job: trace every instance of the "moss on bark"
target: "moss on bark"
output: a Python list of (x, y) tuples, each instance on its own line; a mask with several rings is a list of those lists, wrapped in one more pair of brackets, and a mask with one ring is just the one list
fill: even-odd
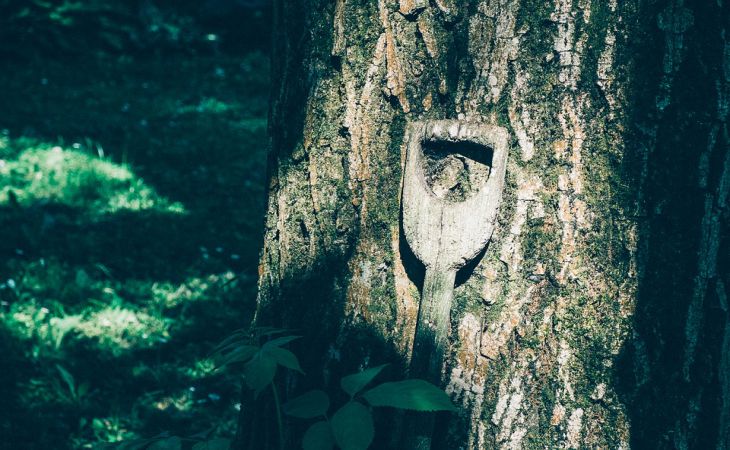
[[(272, 114), (271, 185), (260, 284), (258, 322), (263, 325), (280, 324), (303, 329), (313, 341), (303, 358), (309, 380), (293, 380), (288, 386), (333, 383), (333, 375), (390, 360), (407, 367), (424, 269), (408, 250), (399, 228), (404, 129), (408, 122), (430, 117), (493, 122), (510, 129), (511, 146), (506, 185), (497, 228), (486, 252), (458, 276), (452, 312), (452, 348), (443, 385), (462, 408), (439, 444), (445, 448), (616, 448), (662, 441), (663, 448), (721, 448), (722, 409), (730, 403), (730, 388), (718, 370), (727, 351), (721, 344), (728, 317), (708, 317), (728, 281), (721, 249), (726, 249), (727, 109), (729, 61), (725, 37), (727, 5), (683, 5), (681, 1), (499, 0), (458, 2), (435, 0), (423, 9), (403, 16), (396, 1), (335, 1), (279, 1)], [(671, 406), (653, 418), (646, 405), (662, 400), (663, 389)], [(390, 448), (394, 441), (382, 436), (376, 448)]]

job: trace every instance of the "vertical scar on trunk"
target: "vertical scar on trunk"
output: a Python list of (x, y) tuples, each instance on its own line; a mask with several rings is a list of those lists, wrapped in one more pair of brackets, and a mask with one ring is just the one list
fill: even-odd
[[(406, 165), (403, 190), (403, 228), (406, 239), (415, 256), (426, 267), (411, 364), (411, 375), (425, 378), (441, 385), (443, 365), (448, 348), (453, 290), (457, 271), (480, 254), (486, 246), (492, 235), (504, 185), (507, 155), (507, 130), (497, 126), (449, 120), (417, 122), (409, 127)], [(432, 425), (422, 424), (416, 427), (417, 448), (428, 448)]]

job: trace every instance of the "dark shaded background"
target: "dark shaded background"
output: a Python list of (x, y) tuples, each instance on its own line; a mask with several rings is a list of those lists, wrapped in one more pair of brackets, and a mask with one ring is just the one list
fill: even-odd
[[(46, 1), (0, 0), (0, 406), (0, 450), (90, 448), (96, 443), (147, 437), (163, 432), (184, 436), (200, 432), (231, 438), (238, 412), (239, 379), (213, 371), (206, 358), (212, 347), (234, 329), (248, 325), (255, 295), (256, 268), (263, 216), (268, 82), (269, 12), (268, 1), (240, 0), (182, 1), (178, 0)], [(116, 179), (113, 171), (126, 172), (130, 178)]]

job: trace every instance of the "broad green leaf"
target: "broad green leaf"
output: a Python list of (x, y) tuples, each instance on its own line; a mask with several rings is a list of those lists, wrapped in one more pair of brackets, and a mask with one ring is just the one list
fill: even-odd
[(288, 343), (294, 340), (301, 338), (301, 336), (283, 336), (271, 340), (271, 341), (266, 342), (263, 346), (264, 347), (279, 347)]
[(364, 450), (368, 448), (372, 441), (374, 436), (374, 428), (372, 414), (362, 403), (355, 401), (350, 401), (337, 411), (332, 418), (330, 424), (335, 441), (340, 448), (344, 450)]
[(250, 337), (246, 334), (235, 334), (230, 336), (223, 341), (219, 344), (211, 351), (210, 356), (213, 357), (220, 354), (225, 353), (237, 347), (245, 345), (253, 345)]
[(325, 421), (321, 421), (314, 424), (308, 428), (303, 437), (302, 446), (304, 450), (332, 450), (334, 446), (334, 437), (333, 439), (331, 428), (329, 423)]
[(329, 398), (327, 394), (320, 390), (312, 390), (284, 404), (284, 412), (289, 415), (300, 418), (311, 418), (324, 416), (329, 408)]
[(290, 369), (295, 370), (301, 373), (304, 373), (300, 366), (298, 359), (291, 351), (278, 347), (265, 347), (264, 351), (273, 357), (279, 365), (283, 366)]
[(140, 450), (146, 447), (150, 444), (155, 442), (157, 439), (137, 439), (139, 440), (125, 441), (120, 443), (114, 444), (110, 444), (115, 448), (119, 450)]
[(82, 382), (78, 387), (77, 392), (77, 396), (80, 400), (81, 399), (88, 393), (90, 387), (88, 383), (84, 382)]
[(135, 450), (140, 449), (154, 441), (154, 439), (136, 439), (132, 440), (125, 440), (125, 441), (109, 443), (109, 442), (102, 443), (98, 443), (93, 446), (94, 450), (105, 450), (109, 449), (122, 450)]
[[(149, 449), (158, 450), (168, 450), (168, 448), (164, 446), (165, 443), (161, 444), (160, 443), (161, 447), (154, 447), (158, 442), (165, 441), (172, 438), (176, 439), (181, 442), (177, 437), (173, 436), (172, 437), (168, 431), (164, 431), (150, 438), (140, 440), (132, 443), (134, 444), (128, 448), (124, 446), (124, 450), (140, 450), (144, 449), (149, 450)], [(179, 450), (179, 447), (176, 449)]]
[(247, 342), (251, 341), (249, 335), (245, 330), (241, 329), (235, 331), (221, 342), (213, 349), (212, 354), (214, 354), (233, 343)]
[(207, 429), (191, 435), (188, 437), (191, 439), (204, 441), (205, 440), (215, 431), (215, 427), (212, 427)]
[[(135, 439), (112, 443), (100, 443), (94, 446), (94, 449), (104, 449), (127, 450), (141, 450), (162, 439), (166, 439), (170, 436), (166, 434), (150, 438)], [(97, 419), (94, 419), (94, 422), (102, 422)]]
[(250, 389), (259, 392), (270, 383), (272, 382), (276, 371), (276, 360), (265, 352), (258, 352), (253, 358), (248, 361), (244, 367), (244, 378), (245, 382)]
[(261, 327), (256, 329), (257, 333), (258, 336), (262, 337), (266, 337), (278, 334), (282, 334), (290, 331), (292, 330), (269, 327)]
[(222, 438), (217, 438), (208, 441), (207, 443), (208, 445), (207, 450), (228, 450), (230, 447), (232, 441), (230, 439)]
[(109, 443), (101, 444), (101, 446), (95, 448), (99, 449), (100, 448), (107, 449), (107, 448), (119, 450), (136, 450), (141, 449), (149, 444), (155, 441), (150, 439), (137, 439), (133, 440), (129, 440), (120, 442), (113, 443)]
[(227, 450), (230, 448), (231, 440), (223, 438), (216, 438), (209, 440), (196, 443), (192, 448), (192, 450)]
[(456, 409), (445, 392), (434, 385), (424, 380), (418, 379), (411, 379), (398, 382), (392, 382), (384, 383), (365, 392), (362, 396), (373, 406), (380, 406), (419, 411), (453, 411)]
[(168, 438), (159, 440), (154, 443), (146, 448), (149, 450), (181, 450), (182, 446), (182, 443), (180, 438), (176, 436), (173, 436)]
[(224, 355), (220, 356), (218, 367), (220, 367), (236, 362), (245, 362), (249, 360), (256, 354), (259, 349), (258, 347), (250, 345), (241, 345), (241, 346)]
[(76, 399), (75, 381), (73, 375), (60, 365), (56, 363), (56, 367), (61, 377), (66, 384), (72, 397)]
[(240, 340), (233, 341), (224, 345), (219, 345), (210, 353), (209, 357), (219, 357), (219, 356), (229, 352), (234, 349), (241, 346), (250, 345), (249, 339), (242, 339)]
[(360, 372), (343, 377), (340, 382), (342, 389), (352, 397), (353, 397), (359, 392), (379, 374), (387, 365), (386, 364), (375, 367), (366, 369)]

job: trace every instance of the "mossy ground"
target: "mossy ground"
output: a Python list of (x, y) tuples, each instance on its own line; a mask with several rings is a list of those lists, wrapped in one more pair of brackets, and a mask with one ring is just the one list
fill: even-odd
[(254, 302), (257, 258), (263, 222), (268, 59), (256, 53), (233, 55), (98, 56), (71, 61), (10, 62), (0, 73), (0, 347), (0, 449), (52, 449), (79, 448), (167, 431), (182, 436), (211, 429), (215, 435), (231, 436), (235, 430), (239, 382), (235, 376), (216, 372), (207, 356), (213, 345), (233, 330), (248, 325)]

